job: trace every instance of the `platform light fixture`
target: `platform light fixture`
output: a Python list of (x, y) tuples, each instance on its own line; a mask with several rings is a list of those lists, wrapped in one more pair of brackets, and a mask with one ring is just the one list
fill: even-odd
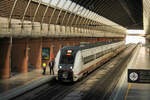
[(143, 30), (127, 30), (126, 33), (129, 34), (145, 34), (145, 31)]

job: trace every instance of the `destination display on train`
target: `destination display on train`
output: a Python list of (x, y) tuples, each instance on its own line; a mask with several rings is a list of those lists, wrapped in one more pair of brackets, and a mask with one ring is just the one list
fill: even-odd
[(131, 83), (150, 83), (150, 70), (146, 69), (128, 69), (128, 82)]

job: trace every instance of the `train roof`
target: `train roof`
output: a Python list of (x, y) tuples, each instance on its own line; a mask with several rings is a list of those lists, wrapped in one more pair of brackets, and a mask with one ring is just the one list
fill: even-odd
[(83, 50), (96, 47), (99, 46), (106, 45), (118, 42), (120, 42), (120, 40), (115, 40), (111, 41), (107, 42), (109, 41), (105, 42), (103, 42), (91, 43), (84, 44), (73, 46), (65, 46), (60, 50), (69, 50), (69, 49), (77, 51), (79, 50)]

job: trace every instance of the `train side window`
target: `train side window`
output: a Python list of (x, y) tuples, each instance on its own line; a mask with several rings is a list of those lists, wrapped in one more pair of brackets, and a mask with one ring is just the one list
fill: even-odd
[(93, 60), (94, 60), (95, 56), (94, 58), (94, 55), (89, 55), (91, 56), (85, 57), (83, 58), (84, 62), (84, 64), (85, 64)]
[(100, 52), (96, 54), (96, 59), (102, 56), (103, 54), (103, 52)]

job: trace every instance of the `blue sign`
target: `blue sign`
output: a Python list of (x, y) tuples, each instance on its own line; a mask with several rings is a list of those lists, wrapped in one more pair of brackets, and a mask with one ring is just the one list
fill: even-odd
[(50, 58), (50, 48), (42, 48), (42, 60), (49, 60)]

